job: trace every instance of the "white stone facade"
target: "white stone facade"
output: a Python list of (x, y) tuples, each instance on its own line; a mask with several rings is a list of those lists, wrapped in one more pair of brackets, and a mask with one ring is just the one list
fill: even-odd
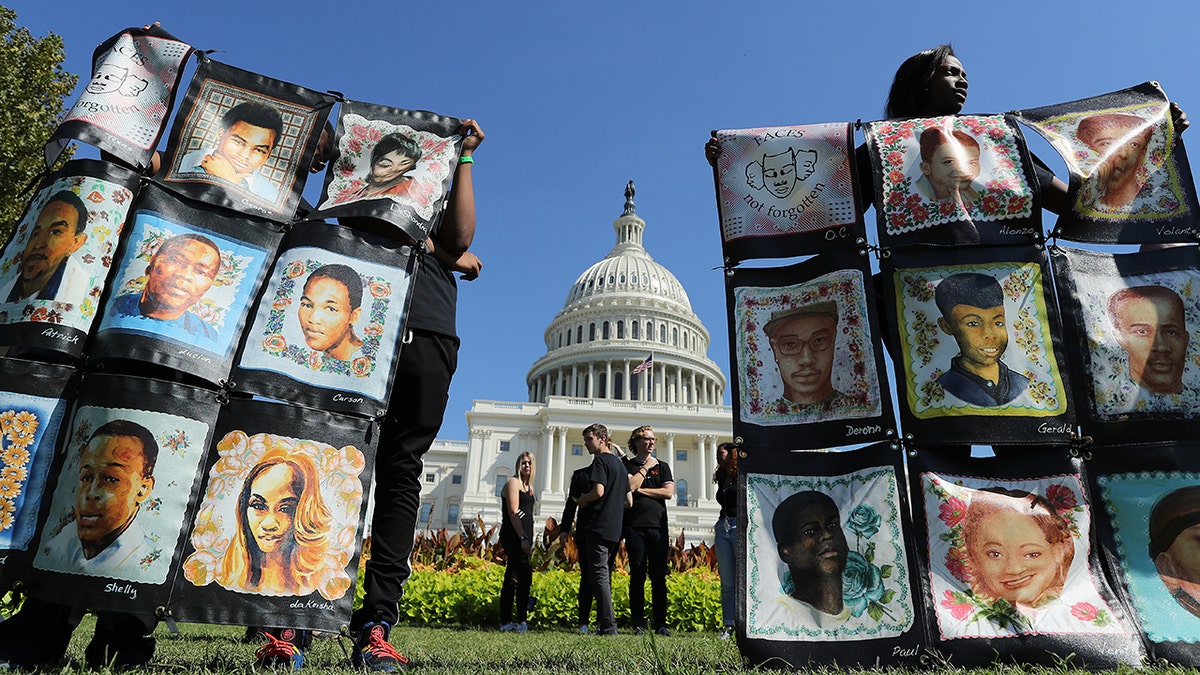
[[(651, 424), (658, 439), (657, 458), (669, 464), (676, 481), (677, 500), (667, 507), (673, 532), (684, 530), (689, 539), (709, 538), (718, 513), (712, 480), (717, 445), (732, 438), (732, 409), (722, 404), (726, 377), (708, 356), (709, 333), (692, 310), (686, 293), (674, 276), (651, 258), (641, 245), (645, 222), (636, 214), (630, 182), (623, 215), (614, 222), (618, 242), (605, 258), (588, 268), (569, 289), (566, 302), (545, 331), (546, 353), (533, 364), (527, 377), (529, 402), (474, 401), (467, 415), (470, 441), (437, 441), (425, 458), (420, 528), (457, 529), (462, 521), (481, 516), (488, 526), (500, 522), (499, 488), (514, 471), (517, 455), (527, 450), (535, 455), (535, 486), (538, 496), (535, 524), (540, 531), (547, 518), (561, 516), (572, 471), (591, 463), (582, 441), (582, 429), (595, 422), (606, 425), (615, 441), (624, 447), (633, 428)], [(639, 374), (632, 373), (651, 354), (653, 366)]]

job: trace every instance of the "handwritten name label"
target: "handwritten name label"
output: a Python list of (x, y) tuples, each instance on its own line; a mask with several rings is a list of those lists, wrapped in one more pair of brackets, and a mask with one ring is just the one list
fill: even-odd
[(123, 585), (116, 583), (108, 583), (104, 589), (106, 593), (112, 593), (126, 595), (131, 601), (137, 598), (137, 589), (130, 584)]
[(1194, 233), (1192, 229), (1185, 227), (1175, 227), (1161, 226), (1156, 228), (1156, 234), (1161, 236), (1178, 235), (1191, 235)]
[(79, 335), (75, 334), (74, 335), (59, 331), (53, 328), (47, 328), (42, 331), (41, 335), (48, 338), (61, 341), (68, 344), (77, 344)]
[(845, 436), (852, 436), (878, 433), (882, 432), (882, 427), (879, 425), (870, 425), (863, 427), (855, 427), (847, 424)]
[(1020, 235), (1031, 236), (1035, 235), (1036, 231), (1034, 228), (1016, 228), (1008, 226), (1001, 226), (999, 229), (999, 234), (1006, 235)]
[(1046, 423), (1042, 423), (1038, 428), (1038, 432), (1044, 434), (1065, 434), (1069, 432), (1068, 425), (1064, 424), (1057, 424), (1057, 425)]
[(288, 608), (297, 609), (313, 609), (327, 611), (331, 611), (335, 608), (332, 602), (320, 602), (312, 600), (304, 601), (297, 600), (290, 604)]
[(336, 402), (361, 403), (364, 401), (364, 397), (358, 397), (346, 396), (342, 394), (338, 393), (333, 395), (333, 401)]
[(918, 647), (905, 648), (897, 645), (898, 646), (894, 646), (892, 656), (915, 657), (918, 653)]
[(200, 353), (181, 348), (176, 354), (193, 360), (200, 361), (206, 363), (212, 363), (212, 358)]

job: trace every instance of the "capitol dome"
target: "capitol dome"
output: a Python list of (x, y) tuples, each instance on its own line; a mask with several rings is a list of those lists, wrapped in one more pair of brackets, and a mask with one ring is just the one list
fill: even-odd
[[(571, 286), (564, 305), (547, 328), (544, 335), (547, 352), (534, 363), (527, 376), (530, 402), (544, 402), (550, 396), (692, 404), (721, 405), (726, 380), (717, 365), (706, 356), (711, 336), (693, 311), (685, 290), (673, 274), (657, 262), (643, 249), (642, 237), (646, 224), (635, 212), (633, 181), (627, 185), (624, 213), (614, 222), (616, 244), (606, 257), (585, 270)], [(652, 355), (652, 366), (640, 373), (632, 372)]]

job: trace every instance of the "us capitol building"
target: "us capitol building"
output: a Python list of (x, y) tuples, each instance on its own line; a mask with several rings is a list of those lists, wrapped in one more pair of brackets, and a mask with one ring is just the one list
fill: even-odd
[[(527, 450), (535, 455), (536, 530), (541, 531), (547, 517), (561, 518), (572, 471), (592, 462), (582, 442), (582, 429), (596, 421), (608, 427), (614, 441), (623, 446), (636, 426), (652, 424), (658, 440), (656, 455), (669, 464), (676, 482), (676, 499), (667, 505), (673, 537), (683, 528), (690, 539), (708, 537), (719, 512), (712, 480), (717, 444), (732, 439), (731, 409), (721, 404), (727, 379), (707, 354), (711, 335), (693, 311), (686, 292), (671, 272), (653, 260), (642, 244), (646, 222), (635, 213), (633, 181), (626, 187), (624, 212), (614, 223), (617, 244), (603, 259), (587, 268), (569, 288), (564, 305), (545, 330), (546, 353), (534, 362), (527, 376), (528, 402), (474, 401), (467, 415), (470, 442), (437, 439), (425, 458), (418, 529), (456, 529), (480, 515), (488, 526), (500, 523), (499, 489), (514, 472), (517, 455)], [(651, 353), (653, 366), (639, 373), (633, 372)]]

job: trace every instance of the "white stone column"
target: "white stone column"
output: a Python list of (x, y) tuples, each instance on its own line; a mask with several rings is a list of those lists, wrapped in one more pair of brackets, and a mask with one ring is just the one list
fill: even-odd
[(711, 435), (702, 434), (697, 436), (697, 438), (700, 456), (698, 461), (701, 483), (704, 487), (697, 496), (697, 497), (707, 501), (712, 499), (712, 486), (711, 475), (712, 471), (709, 467), (709, 462), (711, 461), (715, 451), (710, 446)]
[(559, 440), (557, 449), (557, 453), (555, 469), (555, 486), (553, 491), (557, 493), (561, 493), (565, 492), (564, 485), (564, 480), (566, 460), (565, 460), (568, 441), (568, 427), (558, 427), (557, 429)]
[(538, 458), (538, 489), (541, 491), (551, 491), (551, 474), (554, 464), (554, 427), (543, 427), (541, 434), (540, 451), (541, 457)]
[[(683, 471), (683, 467), (676, 462), (676, 457), (674, 449), (675, 436), (675, 432), (667, 432), (662, 436), (665, 436), (666, 444), (666, 456), (659, 455), (659, 460), (665, 460), (673, 468), (673, 476), (677, 482), (680, 477), (687, 478), (682, 475)], [(667, 503), (668, 507), (675, 506), (677, 502), (673, 500)]]
[(570, 381), (571, 383), (569, 396), (573, 398), (578, 397), (579, 385), (578, 387), (579, 377), (578, 368), (577, 364), (572, 364)]
[(557, 382), (556, 391), (557, 395), (564, 395), (563, 383), (564, 385), (564, 375), (563, 371), (560, 367), (557, 372)]
[(587, 396), (590, 400), (596, 398), (595, 370), (594, 363), (589, 362), (588, 367), (588, 373), (587, 377), (588, 381), (587, 392)]
[(606, 366), (605, 385), (606, 398), (612, 400), (616, 399), (613, 382), (612, 365), (611, 359), (605, 361)]
[(628, 401), (633, 399), (633, 390), (630, 381), (630, 365), (628, 361), (625, 361), (623, 368), (623, 379), (622, 383), (623, 393), (623, 398)]
[(689, 384), (690, 398), (689, 403), (696, 405), (700, 404), (700, 398), (696, 389), (696, 375), (694, 370), (689, 370)]

